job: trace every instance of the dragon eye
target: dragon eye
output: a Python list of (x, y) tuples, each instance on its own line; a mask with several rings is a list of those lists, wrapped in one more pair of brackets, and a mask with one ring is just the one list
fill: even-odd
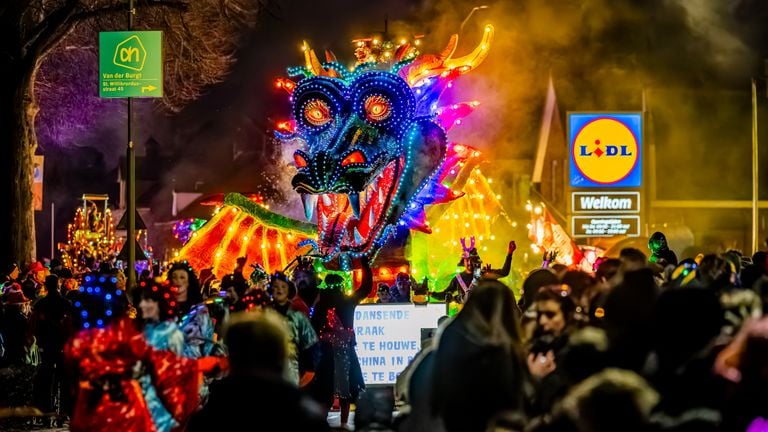
[(383, 96), (379, 95), (372, 95), (365, 99), (364, 107), (368, 120), (372, 122), (380, 122), (385, 120), (391, 116), (391, 106), (389, 100)]
[(323, 126), (331, 120), (331, 114), (329, 106), (325, 101), (318, 99), (312, 99), (304, 106), (304, 114), (306, 121), (315, 126)]

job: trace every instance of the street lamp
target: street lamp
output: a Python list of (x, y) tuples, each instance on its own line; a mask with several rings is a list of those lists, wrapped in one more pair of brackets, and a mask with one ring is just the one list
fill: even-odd
[(489, 6), (485, 5), (480, 5), (482, 6), (477, 6), (472, 9), (465, 18), (461, 24), (459, 31), (460, 34), (463, 28), (470, 18), (476, 11), (489, 8)]

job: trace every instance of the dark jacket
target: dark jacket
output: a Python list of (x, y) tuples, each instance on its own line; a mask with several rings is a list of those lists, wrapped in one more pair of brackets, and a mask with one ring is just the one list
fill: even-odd
[[(229, 376), (211, 384), (208, 402), (201, 410), (193, 415), (187, 428), (187, 432), (236, 431), (254, 430), (267, 431), (325, 431), (329, 430), (325, 414), (321, 407), (305, 396), (295, 387), (279, 376), (265, 373), (251, 375)], [(273, 425), (271, 429), (262, 425)]]
[(503, 347), (489, 344), (473, 335), (463, 322), (458, 318), (446, 327), (439, 341), (434, 363), (434, 377), (432, 393), (433, 413), (441, 417), (447, 431), (465, 432), (484, 431), (491, 418), (501, 412), (518, 412), (524, 410), (525, 398), (524, 390), (527, 378), (522, 359), (515, 353), (505, 351)]

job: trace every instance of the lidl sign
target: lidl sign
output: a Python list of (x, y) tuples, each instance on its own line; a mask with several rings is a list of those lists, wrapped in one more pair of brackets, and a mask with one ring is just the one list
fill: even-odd
[(580, 188), (623, 187), (640, 187), (642, 180), (641, 152), (642, 148), (642, 113), (593, 113), (573, 112), (568, 114), (568, 131), (570, 150), (570, 186)]
[(124, 32), (100, 32), (99, 37), (99, 85), (100, 97), (105, 98), (140, 97), (163, 97), (162, 31), (126, 31)]

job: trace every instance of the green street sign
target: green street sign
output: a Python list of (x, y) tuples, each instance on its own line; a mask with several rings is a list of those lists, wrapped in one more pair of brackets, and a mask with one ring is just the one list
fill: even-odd
[(163, 89), (162, 31), (124, 31), (120, 32), (99, 32), (99, 90), (101, 98), (150, 97), (163, 97)]

